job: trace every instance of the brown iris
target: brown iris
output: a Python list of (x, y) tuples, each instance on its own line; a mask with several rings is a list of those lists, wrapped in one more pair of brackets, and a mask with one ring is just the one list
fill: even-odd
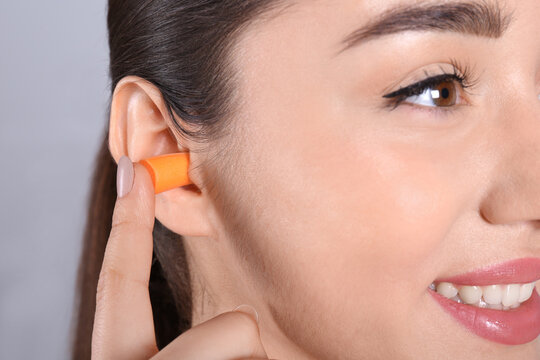
[(456, 104), (457, 95), (456, 90), (456, 84), (452, 81), (443, 81), (439, 83), (438, 82), (437, 86), (433, 86), (431, 92), (431, 96), (435, 104), (442, 107), (448, 106), (452, 106)]

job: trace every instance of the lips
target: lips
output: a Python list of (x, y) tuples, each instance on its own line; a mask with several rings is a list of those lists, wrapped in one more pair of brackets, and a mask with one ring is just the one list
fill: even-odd
[(540, 258), (524, 258), (512, 260), (507, 262), (486, 267), (459, 275), (445, 278), (438, 279), (437, 282), (447, 282), (462, 285), (475, 285), (480, 286), (496, 284), (527, 283), (533, 282), (540, 279)]
[[(530, 298), (515, 309), (505, 310), (497, 310), (473, 306), (456, 302), (441, 295), (429, 288), (428, 291), (442, 308), (462, 325), (477, 335), (488, 340), (503, 344), (512, 345), (524, 344), (534, 340), (540, 335), (540, 297), (535, 290)], [(494, 284), (506, 284), (529, 283), (540, 279), (540, 258), (522, 258), (486, 267), (460, 275), (438, 279), (437, 282), (448, 282), (458, 285), (473, 285), (482, 286)]]

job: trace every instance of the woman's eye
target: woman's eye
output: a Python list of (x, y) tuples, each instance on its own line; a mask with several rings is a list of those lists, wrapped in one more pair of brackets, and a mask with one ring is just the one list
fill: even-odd
[(456, 84), (452, 81), (444, 81), (432, 86), (425, 87), (424, 91), (420, 94), (406, 97), (402, 100), (403, 102), (432, 107), (447, 107), (456, 105), (460, 98)]
[(395, 108), (402, 103), (417, 105), (433, 108), (441, 107), (446, 108), (461, 104), (462, 102), (465, 85), (465, 80), (450, 74), (443, 75), (430, 78), (420, 82), (386, 95), (383, 97), (389, 99), (389, 104)]

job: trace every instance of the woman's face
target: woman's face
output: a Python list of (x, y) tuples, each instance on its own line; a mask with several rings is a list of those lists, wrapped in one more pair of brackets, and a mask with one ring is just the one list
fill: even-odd
[[(287, 359), (537, 359), (540, 353), (537, 343), (504, 331), (516, 324), (479, 312), (477, 321), (488, 322), (482, 326), (469, 319), (473, 332), (438, 302), (428, 288), (446, 278), (510, 260), (540, 256), (540, 2), (533, 0), (498, 1), (501, 12), (479, 13), (468, 19), (465, 9), (445, 1), (408, 1), (313, 0), (296, 2), (276, 17), (255, 23), (242, 36), (235, 51), (235, 65), (240, 69), (239, 89), (243, 102), (235, 120), (234, 173), (219, 182), (230, 213), (220, 225), (221, 253), (237, 280), (222, 291), (240, 295), (259, 310), (262, 341), (271, 357)], [(389, 15), (402, 14), (370, 32), (357, 32), (358, 42), (345, 49), (344, 39), (356, 29), (384, 20), (384, 11), (403, 6)], [(529, 279), (505, 277), (462, 281), (467, 285), (522, 283), (537, 280), (540, 276), (528, 273)], [(446, 79), (397, 97), (395, 92), (427, 78), (449, 73)], [(477, 12), (496, 6), (497, 0), (486, 1), (482, 7), (472, 0), (467, 3)], [(457, 16), (435, 19), (434, 5), (444, 12), (458, 12)], [(517, 332), (531, 334), (518, 326)], [(422, 3), (424, 10), (413, 10)], [(504, 341), (522, 344), (509, 346)]]

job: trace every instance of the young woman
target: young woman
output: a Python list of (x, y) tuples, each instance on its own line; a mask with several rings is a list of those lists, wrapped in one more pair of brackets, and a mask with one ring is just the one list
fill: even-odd
[[(536, 339), (540, 333), (540, 299), (533, 286), (540, 277), (540, 8), (539, 0), (389, 1), (363, 0), (177, 0), (131, 1), (110, 0), (108, 16), (112, 94), (108, 130), (97, 162), (80, 271), (79, 304), (73, 357), (101, 359), (229, 359), (252, 358), (302, 359), (539, 359), (540, 351)], [(174, 152), (189, 152), (191, 185), (154, 195), (149, 175), (138, 160)]]

